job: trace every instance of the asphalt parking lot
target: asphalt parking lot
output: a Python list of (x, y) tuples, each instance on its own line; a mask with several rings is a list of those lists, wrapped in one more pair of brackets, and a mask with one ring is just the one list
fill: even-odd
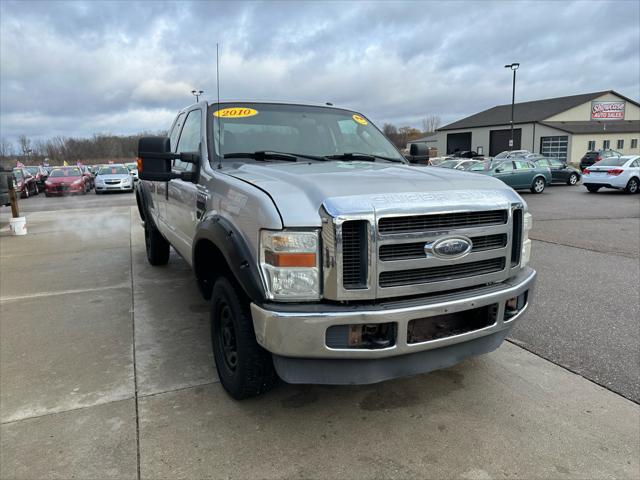
[(209, 344), (208, 305), (199, 297), (189, 266), (173, 252), (167, 267), (152, 268), (146, 262), (142, 229), (130, 194), (55, 199), (35, 198), (20, 202), (30, 230), (26, 237), (7, 237), (8, 209), (0, 212), (0, 478), (378, 478), (640, 478), (639, 343), (640, 196), (631, 197), (615, 192), (588, 194), (580, 187), (553, 187), (540, 196), (523, 194), (534, 215), (533, 264), (540, 274), (535, 303), (514, 331), (513, 338), (497, 351), (430, 374), (370, 386), (342, 387), (280, 385), (264, 397), (238, 402), (229, 399), (217, 381)]

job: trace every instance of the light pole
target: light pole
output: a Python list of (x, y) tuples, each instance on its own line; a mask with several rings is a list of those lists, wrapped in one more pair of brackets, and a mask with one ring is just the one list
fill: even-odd
[(192, 90), (191, 92), (196, 98), (196, 102), (200, 101), (199, 100), (199, 96), (203, 94), (204, 93), (203, 90)]
[(510, 123), (511, 127), (510, 132), (509, 151), (513, 150), (514, 142), (514, 113), (515, 93), (516, 71), (520, 65), (519, 63), (513, 63), (505, 66), (505, 68), (510, 68), (513, 72), (513, 83), (512, 92), (511, 115), (511, 119)]

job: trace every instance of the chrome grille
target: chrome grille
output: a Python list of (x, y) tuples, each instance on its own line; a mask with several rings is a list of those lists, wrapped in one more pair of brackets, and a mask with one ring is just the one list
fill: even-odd
[[(421, 258), (425, 258), (425, 241), (399, 244), (388, 244), (380, 246), (379, 255), (379, 259), (383, 261), (391, 261), (412, 259)], [(507, 234), (497, 234), (495, 235), (487, 235), (471, 237), (472, 244), (472, 248), (471, 252), (482, 251), (500, 248), (504, 248), (507, 244)]]
[(419, 232), (457, 228), (465, 228), (505, 224), (508, 220), (508, 210), (495, 210), (493, 211), (476, 211), (439, 214), (394, 217), (382, 218), (379, 222), (378, 227), (380, 234), (389, 234)]
[(367, 223), (364, 221), (346, 221), (342, 226), (342, 243), (343, 249), (342, 254), (342, 263), (343, 283), (344, 289), (356, 289), (365, 287), (367, 274), (366, 269), (366, 254), (367, 250), (366, 245), (366, 239)]
[(388, 287), (403, 286), (434, 282), (445, 281), (493, 273), (503, 270), (505, 266), (505, 257), (500, 257), (481, 261), (436, 267), (382, 272), (379, 277), (379, 285), (382, 287)]

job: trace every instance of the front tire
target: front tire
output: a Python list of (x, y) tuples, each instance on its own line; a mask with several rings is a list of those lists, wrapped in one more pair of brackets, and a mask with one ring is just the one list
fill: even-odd
[(577, 174), (575, 173), (571, 173), (567, 181), (567, 184), (572, 186), (577, 184), (578, 178)]
[(249, 302), (239, 288), (225, 277), (220, 277), (214, 284), (212, 295), (211, 324), (211, 334), (213, 351), (216, 367), (221, 383), (230, 396), (237, 400), (257, 396), (270, 390), (277, 381), (277, 375), (274, 368), (271, 354), (262, 348), (257, 342), (249, 309)]
[(541, 177), (536, 177), (533, 182), (530, 189), (532, 193), (539, 194), (541, 194), (544, 190), (546, 185), (546, 181)]
[(587, 185), (586, 187), (589, 192), (592, 193), (597, 193), (599, 191), (600, 187), (596, 186)]
[(638, 193), (640, 187), (640, 183), (637, 178), (634, 177), (630, 179), (625, 188), (625, 192), (629, 194), (633, 194)]
[(169, 260), (170, 250), (170, 246), (166, 239), (161, 234), (150, 222), (145, 222), (145, 244), (148, 262), (154, 266), (158, 266), (167, 264)]

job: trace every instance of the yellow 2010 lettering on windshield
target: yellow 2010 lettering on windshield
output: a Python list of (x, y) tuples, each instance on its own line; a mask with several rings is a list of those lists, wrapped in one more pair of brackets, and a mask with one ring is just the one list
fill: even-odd
[(352, 117), (354, 121), (362, 125), (367, 125), (368, 123), (366, 119), (360, 115), (354, 114)]
[(218, 110), (213, 113), (214, 116), (224, 118), (241, 118), (254, 116), (258, 114), (257, 110), (251, 108), (241, 107), (231, 107)]

